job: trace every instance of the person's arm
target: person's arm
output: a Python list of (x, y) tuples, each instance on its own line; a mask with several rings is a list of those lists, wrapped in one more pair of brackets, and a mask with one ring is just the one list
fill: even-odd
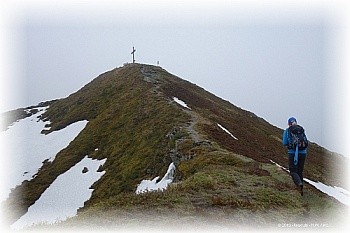
[(288, 141), (288, 129), (284, 130), (282, 142), (284, 146), (287, 146), (289, 142)]

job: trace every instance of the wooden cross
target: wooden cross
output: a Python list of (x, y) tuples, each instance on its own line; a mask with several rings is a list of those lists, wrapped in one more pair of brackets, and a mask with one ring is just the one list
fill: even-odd
[(131, 53), (133, 57), (133, 63), (135, 63), (135, 60), (134, 55), (136, 51), (133, 45), (133, 51)]

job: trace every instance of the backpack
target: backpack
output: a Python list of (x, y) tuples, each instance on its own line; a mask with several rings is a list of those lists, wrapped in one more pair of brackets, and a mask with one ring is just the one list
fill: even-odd
[(308, 146), (308, 141), (305, 134), (303, 127), (302, 127), (298, 125), (293, 125), (289, 127), (289, 140), (288, 149), (291, 149), (296, 150), (297, 146), (298, 148), (298, 150), (303, 150), (307, 148)]

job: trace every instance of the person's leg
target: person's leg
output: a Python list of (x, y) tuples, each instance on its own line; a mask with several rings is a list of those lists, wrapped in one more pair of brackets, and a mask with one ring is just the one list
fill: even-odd
[(299, 153), (298, 160), (298, 172), (297, 170), (298, 176), (299, 176), (302, 183), (303, 183), (303, 173), (305, 161), (306, 155), (300, 154)]
[(302, 185), (302, 182), (298, 174), (298, 165), (294, 165), (294, 156), (293, 154), (289, 154), (289, 168), (290, 174), (296, 186), (298, 186)]

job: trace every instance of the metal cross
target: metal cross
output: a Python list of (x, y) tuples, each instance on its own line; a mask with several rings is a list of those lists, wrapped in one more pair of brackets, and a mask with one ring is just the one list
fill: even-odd
[(136, 51), (133, 45), (133, 51), (131, 53), (133, 57), (133, 63), (135, 63), (135, 60), (134, 55)]

